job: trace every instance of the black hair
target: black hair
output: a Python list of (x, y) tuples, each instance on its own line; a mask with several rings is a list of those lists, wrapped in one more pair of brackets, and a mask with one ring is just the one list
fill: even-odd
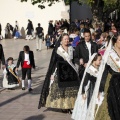
[(84, 35), (86, 33), (90, 33), (91, 34), (90, 30), (85, 28), (84, 31)]
[(23, 50), (27, 52), (31, 51), (30, 50), (29, 46), (27, 45), (25, 46), (24, 46)]
[(40, 23), (38, 23), (39, 28), (40, 27)]
[(11, 57), (10, 56), (7, 60), (7, 62), (10, 60), (14, 61), (15, 60)]
[(120, 34), (118, 35), (114, 35), (112, 39), (113, 47), (117, 41), (117, 40), (120, 35)]
[(98, 53), (97, 53), (92, 61), (92, 63), (97, 60), (98, 57), (102, 55)]

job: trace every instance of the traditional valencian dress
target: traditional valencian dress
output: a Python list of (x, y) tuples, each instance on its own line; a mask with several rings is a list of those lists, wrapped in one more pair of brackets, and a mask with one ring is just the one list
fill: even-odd
[[(48, 72), (49, 74), (51, 70), (51, 73), (49, 76), (49, 78), (48, 80), (46, 79), (43, 86), (41, 95), (39, 105), (39, 109), (42, 106), (54, 108), (65, 109), (73, 109), (75, 101), (77, 96), (79, 85), (78, 72), (72, 61), (73, 59), (73, 49), (70, 45), (70, 47), (68, 47), (68, 52), (66, 52), (60, 45), (60, 48), (59, 46), (55, 52), (54, 53), (54, 57), (52, 54), (52, 59), (54, 63), (52, 66), (52, 67)], [(54, 81), (50, 80), (50, 76), (53, 75), (54, 77)], [(47, 86), (48, 84), (49, 82), (49, 86)], [(52, 64), (51, 62), (50, 64)], [(48, 74), (47, 75), (48, 77)]]
[[(98, 96), (100, 84), (100, 81), (97, 81), (98, 75), (100, 71), (100, 69), (96, 69), (92, 64), (91, 66), (91, 63), (96, 54), (95, 52), (92, 56), (92, 59), (90, 59), (84, 73), (84, 76), (83, 76), (80, 88), (78, 94), (75, 104), (72, 116), (72, 119), (76, 120), (94, 120), (95, 115), (96, 113), (95, 108), (97, 104), (98, 106), (103, 102), (101, 101), (105, 98), (103, 98), (102, 94), (101, 94), (99, 102), (97, 96)], [(82, 96), (84, 94), (86, 95), (86, 99), (84, 100)], [(89, 119), (89, 113), (91, 114)], [(100, 68), (102, 68), (101, 66)]]
[[(98, 69), (96, 69), (93, 65), (90, 66), (86, 74), (85, 79), (84, 79), (83, 86), (82, 86), (82, 94), (87, 94), (87, 106), (89, 106), (89, 102), (90, 102), (93, 92), (95, 86), (95, 83), (96, 83), (96, 78), (98, 74)], [(86, 87), (88, 87), (88, 90), (86, 91)], [(87, 92), (87, 93), (86, 93)]]
[[(120, 120), (120, 57), (114, 49), (114, 47), (111, 51), (110, 49), (108, 60), (107, 58), (107, 62), (104, 73), (103, 72), (103, 77), (102, 82), (103, 86), (105, 86), (105, 92), (107, 92), (106, 97), (105, 95), (105, 100), (104, 100), (102, 105), (99, 110), (97, 115), (96, 120)], [(109, 72), (111, 75), (111, 78), (109, 78), (110, 76), (109, 74), (109, 77), (108, 74)], [(104, 90), (104, 89), (103, 87), (101, 91)], [(107, 78), (107, 75), (108, 77), (108, 79)], [(107, 80), (106, 82), (106, 78)]]
[(13, 63), (12, 65), (9, 65), (4, 69), (3, 74), (4, 74), (3, 85), (4, 88), (14, 88), (19, 86), (18, 79), (11, 73), (9, 69), (11, 69), (16, 76), (17, 76), (16, 70), (15, 72), (16, 67)]

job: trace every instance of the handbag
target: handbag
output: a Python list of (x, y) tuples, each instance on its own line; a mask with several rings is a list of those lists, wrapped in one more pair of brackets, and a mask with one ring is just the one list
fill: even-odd
[(44, 33), (40, 33), (39, 35), (38, 33), (38, 38), (42, 38), (43, 34)]

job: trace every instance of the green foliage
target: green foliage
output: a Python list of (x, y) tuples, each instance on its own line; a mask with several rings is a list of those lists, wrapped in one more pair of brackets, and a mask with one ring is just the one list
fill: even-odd
[[(87, 4), (92, 7), (93, 7), (97, 6), (100, 1), (103, 1), (104, 3), (104, 7), (103, 5), (104, 11), (105, 11), (117, 9), (120, 9), (120, 1), (119, 3), (120, 0), (31, 0), (31, 2), (34, 6), (35, 5), (37, 4), (39, 8), (44, 9), (45, 8), (44, 4), (47, 3), (48, 3), (48, 6), (51, 6), (57, 2), (59, 2), (64, 1), (67, 6), (68, 4), (69, 6), (70, 2), (75, 1), (77, 1), (81, 4)], [(21, 0), (21, 2), (26, 2), (29, 0)]]
[[(60, 2), (64, 0), (31, 0), (31, 2), (34, 6), (35, 5), (37, 4), (39, 8), (44, 9), (45, 8), (44, 3), (48, 3), (48, 6), (51, 6), (57, 2)], [(27, 2), (29, 0), (21, 0), (21, 2)]]

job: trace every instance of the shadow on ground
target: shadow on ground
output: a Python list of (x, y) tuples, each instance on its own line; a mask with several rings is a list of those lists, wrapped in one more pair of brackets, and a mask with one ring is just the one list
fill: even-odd
[[(44, 77), (44, 75), (40, 75), (42, 76), (33, 77), (34, 83), (33, 81), (34, 84), (34, 88), (32, 92), (30, 93), (27, 91), (26, 91), (23, 93), (16, 96), (5, 101), (0, 103), (0, 107), (1, 107), (14, 101), (20, 98), (25, 96), (25, 95), (29, 94), (33, 95), (40, 94), (43, 84), (43, 82), (44, 78), (42, 81), (38, 80), (39, 79), (42, 77)], [(20, 87), (16, 89), (22, 89)], [(34, 79), (37, 79), (36, 82)], [(26, 83), (27, 85), (27, 80)], [(35, 85), (35, 83), (36, 83), (36, 84)], [(10, 92), (10, 91), (9, 90), (9, 92)]]
[(41, 114), (42, 115), (32, 116), (31, 116), (23, 120), (42, 120), (46, 117), (45, 116)]

